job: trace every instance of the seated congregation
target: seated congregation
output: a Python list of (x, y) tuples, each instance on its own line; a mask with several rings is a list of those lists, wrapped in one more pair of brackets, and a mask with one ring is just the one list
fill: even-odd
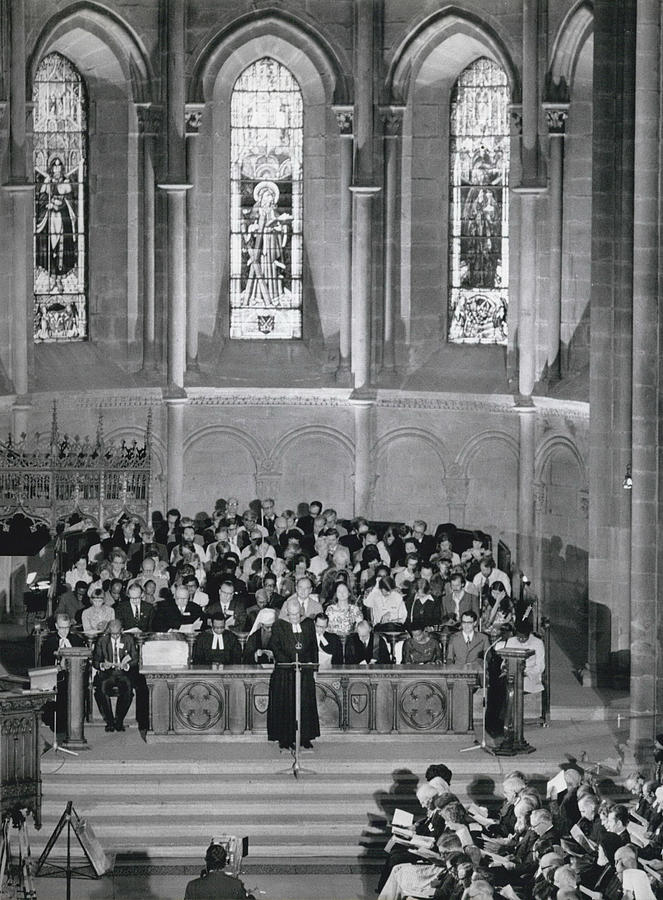
[(611, 797), (603, 794), (607, 787), (587, 768), (573, 762), (564, 766), (548, 783), (545, 798), (520, 770), (506, 774), (502, 784), (503, 802), (500, 809), (460, 801), (453, 791), (451, 770), (444, 764), (430, 765), (416, 795), (423, 812), (411, 822), (396, 809), (391, 827), (392, 833), (378, 887), (379, 900), (418, 900), (429, 897), (438, 900), (579, 900), (590, 897), (612, 900), (653, 900), (663, 897), (663, 787), (638, 775), (626, 781), (631, 797), (624, 792), (614, 803), (615, 785), (610, 781)]
[[(362, 517), (342, 525), (335, 511), (313, 501), (275, 515), (273, 499), (253, 503), (240, 516), (238, 500), (218, 501), (213, 516), (183, 517), (177, 509), (155, 514), (149, 527), (127, 514), (97, 530), (90, 521), (71, 522), (62, 534), (61, 582), (51, 623), (57, 631), (42, 638), (40, 664), (53, 665), (60, 649), (76, 642), (92, 645), (96, 700), (108, 731), (121, 730), (135, 690), (138, 727), (147, 728), (145, 679), (139, 673), (141, 646), (152, 636), (176, 633), (188, 637), (190, 665), (254, 665), (274, 662), (271, 630), (277, 618), (288, 618), (289, 598), (297, 598), (300, 617), (315, 622), (316, 663), (321, 669), (337, 665), (445, 665), (485, 667), (493, 688), (488, 697), (500, 697), (501, 660), (489, 650), (497, 644), (525, 644), (536, 652), (526, 663), (525, 691), (540, 692), (545, 661), (542, 641), (533, 634), (534, 616), (528, 601), (512, 597), (510, 575), (496, 567), (487, 535), (473, 531), (462, 548), (454, 525), (442, 523), (432, 534), (423, 520), (378, 529)], [(499, 724), (500, 714), (494, 702), (491, 720)], [(118, 696), (115, 714), (109, 697)]]

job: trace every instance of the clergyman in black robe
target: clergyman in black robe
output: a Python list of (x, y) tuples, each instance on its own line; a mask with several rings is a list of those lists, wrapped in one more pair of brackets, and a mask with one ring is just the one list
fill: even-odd
[[(270, 679), (267, 719), (268, 741), (278, 741), (281, 749), (290, 748), (295, 742), (296, 733), (295, 688), (295, 668), (284, 664), (295, 662), (296, 644), (300, 644), (299, 661), (303, 663), (318, 663), (318, 652), (314, 622), (310, 619), (302, 619), (299, 603), (295, 597), (287, 602), (286, 618), (276, 620), (272, 628), (271, 647), (274, 656), (275, 666)], [(309, 749), (312, 741), (320, 735), (313, 666), (304, 666), (301, 671), (301, 721), (300, 742), (303, 749)]]

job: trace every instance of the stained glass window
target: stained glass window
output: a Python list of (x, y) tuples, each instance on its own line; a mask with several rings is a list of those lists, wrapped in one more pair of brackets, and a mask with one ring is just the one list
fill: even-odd
[(449, 341), (459, 343), (505, 344), (507, 339), (508, 281), (508, 198), (509, 136), (508, 117), (509, 91), (506, 75), (500, 66), (486, 58), (480, 58), (466, 68), (457, 81), (451, 96), (450, 129), (450, 244)]
[(86, 235), (87, 165), (87, 103), (84, 82), (74, 66), (59, 53), (49, 53), (38, 66), (33, 89), (34, 115), (34, 336), (35, 342), (46, 342), (80, 340), (88, 337), (86, 279), (87, 248)]
[(292, 74), (273, 58), (263, 58), (250, 65), (235, 82), (231, 103), (231, 134), (230, 337), (241, 339), (294, 339), (302, 337), (302, 185), (303, 107), (301, 90)]

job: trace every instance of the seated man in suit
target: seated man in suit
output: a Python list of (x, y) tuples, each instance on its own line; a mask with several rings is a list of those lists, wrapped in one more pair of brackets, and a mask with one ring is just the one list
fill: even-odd
[(133, 582), (128, 588), (128, 598), (118, 603), (115, 609), (115, 617), (121, 622), (123, 631), (128, 631), (132, 630), (146, 632), (151, 631), (151, 624), (154, 611), (154, 607), (143, 600), (143, 591), (141, 585), (137, 582)]
[(322, 669), (329, 668), (333, 665), (343, 665), (343, 646), (340, 638), (336, 635), (326, 630), (329, 622), (327, 615), (323, 612), (316, 614), (314, 621), (316, 633), (316, 640), (318, 644), (319, 668)]
[(190, 601), (188, 589), (182, 585), (174, 588), (174, 598), (170, 600), (165, 600), (158, 604), (155, 610), (151, 627), (154, 632), (178, 631), (182, 625), (192, 625), (194, 629), (202, 627), (204, 614), (203, 610), (196, 604)]
[(378, 632), (374, 632), (368, 622), (364, 620), (357, 624), (356, 631), (347, 637), (345, 647), (345, 665), (388, 664), (392, 662), (390, 651), (385, 639)]
[(460, 621), (464, 612), (471, 610), (475, 612), (478, 619), (479, 609), (479, 599), (476, 593), (468, 591), (465, 577), (460, 573), (453, 573), (443, 595), (442, 602), (442, 611), (443, 617), (449, 620)]
[[(307, 618), (314, 619), (317, 614), (323, 611), (321, 604), (312, 594), (313, 587), (311, 580), (308, 576), (303, 576), (298, 579), (296, 586), (296, 593), (291, 596), (299, 602), (301, 613), (301, 618)], [(279, 616), (282, 619), (287, 618), (286, 603), (281, 608)]]
[(470, 609), (461, 614), (461, 631), (453, 635), (449, 642), (447, 656), (447, 664), (452, 665), (466, 666), (473, 665), (482, 665), (485, 654), (489, 647), (489, 641), (486, 635), (476, 630), (478, 617), (475, 611)]
[[(95, 696), (100, 712), (106, 723), (106, 732), (125, 731), (124, 720), (133, 696), (133, 681), (131, 671), (138, 668), (138, 648), (131, 634), (122, 634), (122, 623), (116, 618), (108, 625), (108, 632), (99, 637), (94, 649), (92, 661), (97, 673), (95, 680)], [(117, 703), (114, 717), (112, 708), (111, 694), (117, 689)]]
[(243, 599), (237, 595), (233, 581), (228, 578), (221, 583), (218, 593), (218, 602), (210, 604), (205, 610), (207, 621), (210, 622), (213, 615), (221, 611), (225, 617), (226, 627), (243, 633), (246, 629), (247, 610)]
[(211, 630), (207, 630), (198, 635), (194, 645), (192, 659), (193, 664), (206, 666), (217, 665), (233, 665), (242, 663), (242, 649), (238, 638), (230, 631), (226, 630), (226, 618), (223, 612), (219, 610), (213, 613), (211, 617)]

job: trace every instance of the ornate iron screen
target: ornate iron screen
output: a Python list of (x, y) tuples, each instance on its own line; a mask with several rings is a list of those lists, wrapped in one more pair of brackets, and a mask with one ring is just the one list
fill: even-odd
[(101, 526), (107, 519), (117, 519), (124, 512), (149, 522), (151, 517), (151, 411), (148, 417), (144, 443), (105, 440), (101, 415), (95, 439), (59, 433), (55, 406), (50, 437), (35, 434), (31, 436), (22, 435), (19, 441), (8, 439), (6, 443), (0, 442), (0, 504), (4, 518), (11, 516), (13, 510), (47, 522), (53, 526), (75, 513)]
[(301, 90), (291, 73), (273, 58), (263, 58), (250, 65), (239, 77), (233, 90), (231, 104), (231, 136), (230, 337), (242, 339), (296, 339), (302, 337), (302, 188), (303, 106)]
[(451, 96), (450, 131), (450, 245), (449, 341), (461, 343), (507, 344), (508, 281), (508, 203), (509, 137), (508, 116), (509, 90), (506, 75), (499, 65), (486, 58), (480, 58), (466, 68), (457, 81)]
[(81, 340), (88, 336), (86, 281), (87, 122), (87, 103), (83, 81), (74, 66), (59, 53), (49, 53), (41, 62), (36, 73), (33, 92), (34, 110), (34, 170), (35, 192), (34, 221), (34, 338), (36, 342)]

